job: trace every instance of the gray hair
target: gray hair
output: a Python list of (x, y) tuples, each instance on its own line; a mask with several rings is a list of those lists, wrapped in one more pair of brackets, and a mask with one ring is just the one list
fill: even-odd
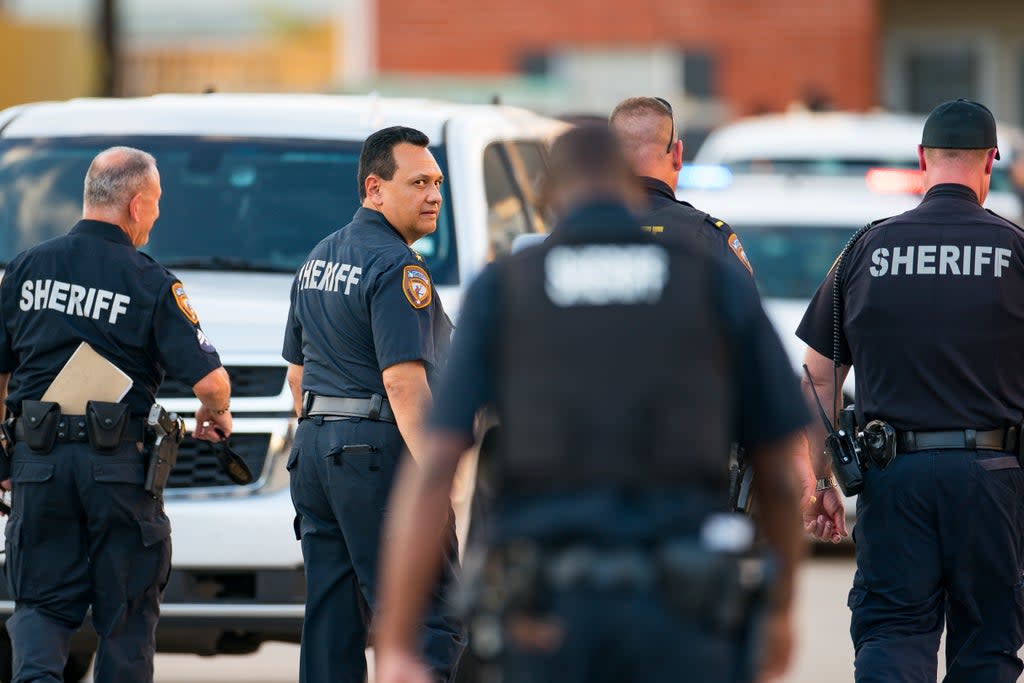
[(156, 160), (151, 154), (131, 147), (118, 146), (106, 149), (95, 157), (89, 167), (84, 184), (83, 201), (85, 206), (98, 208), (105, 207), (121, 207), (127, 205), (135, 194), (141, 191), (156, 169)]

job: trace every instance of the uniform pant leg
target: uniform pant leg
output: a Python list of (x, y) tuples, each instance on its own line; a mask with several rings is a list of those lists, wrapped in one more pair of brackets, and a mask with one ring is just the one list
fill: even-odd
[(124, 443), (117, 452), (99, 454), (86, 446), (79, 446), (76, 460), (80, 494), (86, 518), (91, 566), (93, 623), (99, 639), (94, 671), (95, 683), (144, 683), (152, 681), (156, 630), (163, 591), (169, 577), (171, 558), (170, 523), (163, 510), (163, 505), (144, 490), (145, 459), (134, 443)]
[(946, 643), (947, 683), (985, 682), (1008, 683), (1018, 680), (1023, 664), (1016, 654), (1024, 643), (1024, 473), (1021, 469), (986, 470), (978, 464), (977, 457), (989, 457), (985, 452), (963, 454), (950, 452), (946, 458), (944, 485), (940, 493), (943, 499), (962, 497), (959, 506), (944, 505), (940, 509), (946, 547), (945, 557), (948, 579), (947, 639)]
[[(941, 532), (936, 523), (936, 451), (899, 455), (886, 470), (871, 469), (865, 473), (865, 487), (858, 502), (857, 524), (855, 530), (857, 569), (848, 603), (852, 611), (851, 632), (855, 649), (855, 679), (859, 683), (934, 683), (937, 675), (937, 652), (944, 621), (945, 592), (942, 579)], [(952, 500), (942, 504), (956, 505)]]
[(83, 620), (89, 605), (90, 591), (89, 568), (81, 510), (75, 486), (74, 446), (58, 445), (47, 455), (34, 454), (22, 443), (15, 448), (12, 466), (12, 513), (6, 528), (6, 576), (11, 594), (15, 601), (15, 612), (6, 622), (13, 649), (13, 679), (16, 683), (31, 681), (54, 683), (62, 681), (71, 638)]
[[(405, 447), (396, 425), (372, 420), (352, 420), (324, 424), (335, 425), (327, 476), (332, 506), (345, 538), (352, 560), (362, 597), (372, 613), (376, 606), (377, 576), (383, 520), (397, 469)], [(446, 614), (444, 593), (447, 582), (443, 580), (434, 589), (421, 638), (422, 650), (426, 662), (441, 680), (448, 680), (454, 672), (463, 646), (463, 639), (457, 622)], [(455, 539), (453, 516), (450, 511), (448, 530), (446, 534), (446, 577), (450, 580), (457, 561), (457, 545)], [(367, 445), (373, 448), (367, 452), (341, 452), (344, 445)]]
[(339, 526), (326, 491), (326, 472), (331, 460), (327, 457), (336, 423), (317, 424), (311, 420), (303, 420), (297, 430), (292, 455), (289, 461), (291, 495), (300, 521), (299, 526), (306, 578), (306, 602), (300, 654), (300, 683), (363, 683), (366, 673), (365, 651), (367, 640), (367, 623), (356, 576), (346, 541)]

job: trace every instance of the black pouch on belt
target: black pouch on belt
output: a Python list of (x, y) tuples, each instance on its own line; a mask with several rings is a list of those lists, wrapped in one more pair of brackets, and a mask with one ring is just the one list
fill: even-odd
[(24, 400), (21, 405), (21, 421), (23, 436), (23, 440), (33, 452), (42, 454), (49, 453), (52, 449), (56, 439), (61, 413), (59, 404), (55, 402)]
[(128, 405), (123, 403), (115, 403), (96, 401), (88, 401), (86, 408), (87, 429), (90, 446), (98, 452), (113, 452), (119, 448), (124, 438), (129, 418)]

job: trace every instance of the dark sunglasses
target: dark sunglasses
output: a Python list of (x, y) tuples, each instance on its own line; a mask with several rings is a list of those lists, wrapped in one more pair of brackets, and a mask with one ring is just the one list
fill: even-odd
[(660, 97), (654, 97), (653, 99), (660, 103), (667, 111), (670, 118), (672, 128), (671, 129), (669, 142), (666, 147), (666, 153), (670, 153), (676, 139), (676, 136), (674, 128), (674, 115), (672, 106), (667, 100)]

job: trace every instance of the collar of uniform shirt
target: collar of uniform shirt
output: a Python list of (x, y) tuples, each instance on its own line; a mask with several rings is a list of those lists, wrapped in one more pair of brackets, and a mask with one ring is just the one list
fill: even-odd
[(571, 208), (557, 224), (552, 233), (551, 241), (558, 242), (587, 243), (593, 242), (614, 241), (635, 233), (640, 233), (639, 227), (640, 222), (624, 203), (609, 199), (598, 199), (582, 202)]
[(650, 193), (655, 193), (663, 195), (673, 200), (677, 200), (673, 190), (668, 184), (661, 180), (646, 176), (641, 176), (640, 179), (646, 191)]
[(955, 198), (968, 200), (976, 204), (980, 204), (976, 193), (967, 186), (956, 183), (942, 183), (934, 186), (928, 190), (922, 201), (926, 201), (941, 197)]
[(89, 219), (82, 219), (70, 230), (71, 234), (81, 234), (93, 236), (108, 240), (113, 242), (122, 243), (129, 246), (133, 246), (130, 238), (119, 226), (105, 222)]
[(354, 213), (353, 222), (369, 223), (388, 230), (398, 239), (404, 244), (407, 244), (405, 239), (397, 229), (389, 223), (382, 213), (372, 209), (361, 207)]

